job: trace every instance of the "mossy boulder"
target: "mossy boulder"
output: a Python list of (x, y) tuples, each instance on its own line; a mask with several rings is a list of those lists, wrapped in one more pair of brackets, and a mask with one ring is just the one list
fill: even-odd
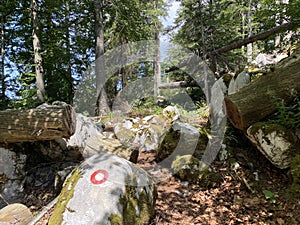
[(154, 214), (155, 202), (157, 193), (154, 181), (148, 175), (145, 171), (128, 161), (113, 154), (106, 153), (99, 155), (95, 155), (86, 160), (80, 167), (76, 169), (70, 177), (66, 181), (61, 192), (58, 202), (50, 219), (50, 225), (65, 224), (70, 224), (75, 225), (84, 224), (119, 225), (132, 224), (145, 225), (149, 223)]
[(125, 119), (121, 122), (116, 124), (114, 128), (114, 131), (119, 141), (126, 146), (135, 145), (140, 146), (141, 149), (147, 151), (152, 150), (157, 148), (163, 136), (170, 126), (170, 120), (161, 115), (150, 115), (152, 116), (147, 116), (143, 118), (135, 118)]
[(168, 161), (173, 161), (177, 156), (190, 154), (194, 156), (200, 160), (206, 148), (207, 142), (208, 144), (208, 139), (207, 134), (203, 132), (199, 132), (199, 129), (189, 124), (183, 122), (177, 119), (172, 125), (172, 126), (165, 135), (163, 140), (159, 146), (157, 151), (157, 155), (156, 160), (159, 161), (166, 160), (164, 159), (169, 158)]
[(92, 156), (92, 155), (99, 154), (111, 153), (130, 161), (136, 163), (139, 154), (139, 150), (138, 146), (132, 146), (128, 147), (122, 144), (118, 139), (110, 138), (100, 134), (101, 135), (94, 136), (87, 140), (86, 146), (82, 153), (84, 158), (88, 158)]
[(185, 155), (183, 156), (179, 156), (174, 160), (172, 164), (172, 168), (175, 174), (180, 180), (184, 181), (188, 181), (192, 183), (196, 183), (199, 185), (203, 187), (215, 187), (219, 185), (222, 179), (221, 175), (211, 170), (208, 165), (196, 158), (191, 155)]
[(197, 182), (208, 172), (208, 167), (207, 165), (191, 155), (184, 155), (182, 156), (178, 156), (172, 163), (172, 169), (176, 175), (177, 176), (182, 180), (186, 181)]
[(293, 180), (292, 184), (291, 185), (287, 190), (287, 197), (293, 199), (300, 199), (300, 154), (297, 154), (293, 159), (291, 162), (291, 164), (290, 169)]

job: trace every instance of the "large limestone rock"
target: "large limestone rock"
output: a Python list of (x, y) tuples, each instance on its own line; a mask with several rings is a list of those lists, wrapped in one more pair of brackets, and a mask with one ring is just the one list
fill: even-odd
[(84, 149), (88, 140), (92, 137), (99, 135), (103, 132), (102, 131), (100, 127), (96, 125), (92, 119), (81, 114), (76, 114), (76, 129), (74, 135), (71, 136), (70, 139), (66, 140), (67, 142), (67, 147), (70, 148), (78, 148), (81, 153)]
[(272, 164), (281, 169), (284, 169), (289, 167), (292, 159), (295, 154), (300, 151), (299, 146), (299, 141), (296, 136), (292, 131), (281, 126), (277, 124), (267, 124), (259, 122), (248, 128), (247, 133), (248, 137), (266, 157)]
[(172, 163), (172, 169), (175, 174), (180, 180), (187, 181), (191, 183), (196, 183), (201, 186), (204, 187), (215, 187), (219, 185), (222, 180), (222, 178), (220, 174), (213, 171), (205, 163), (191, 155), (184, 155), (182, 156), (178, 156)]
[(1, 194), (0, 203), (0, 209), (8, 204), (6, 203), (13, 203), (21, 201), (23, 197), (23, 189), (25, 178), (25, 171), (26, 155), (19, 153), (13, 152), (12, 150), (4, 148), (0, 148), (0, 196)]
[(133, 146), (127, 147), (121, 143), (118, 139), (110, 138), (103, 135), (98, 135), (93, 137), (92, 137), (88, 140), (85, 148), (82, 153), (84, 158), (88, 158), (96, 154), (100, 154), (111, 153), (128, 160), (132, 162), (136, 163), (138, 158), (139, 153), (139, 149), (138, 146)]
[(154, 212), (156, 194), (156, 188), (152, 179), (148, 176), (146, 172), (128, 161), (112, 154), (99, 154), (93, 156), (85, 161), (82, 165), (73, 171), (66, 181), (59, 197), (58, 202), (50, 219), (49, 225), (65, 224), (66, 225), (80, 225), (84, 224), (97, 225), (112, 225), (127, 224), (144, 225), (148, 224)]
[(141, 149), (147, 151), (157, 149), (158, 146), (163, 136), (169, 128), (171, 124), (173, 116), (169, 118), (163, 116), (151, 115), (153, 116), (148, 116), (141, 119), (141, 118), (126, 119), (119, 123), (114, 127), (114, 131), (118, 139), (125, 145), (133, 145), (140, 146)]
[(200, 160), (205, 150), (208, 140), (207, 134), (199, 132), (199, 129), (189, 124), (183, 122), (179, 120), (172, 123), (171, 129), (169, 129), (160, 145), (159, 146), (157, 152), (157, 160), (160, 161), (167, 159), (171, 162), (179, 155), (186, 155), (190, 154), (194, 156)]
[(193, 181), (191, 182), (196, 182), (201, 178), (203, 174), (207, 173), (208, 167), (207, 165), (191, 155), (184, 155), (182, 156), (178, 156), (172, 163), (172, 169), (177, 176), (182, 180)]

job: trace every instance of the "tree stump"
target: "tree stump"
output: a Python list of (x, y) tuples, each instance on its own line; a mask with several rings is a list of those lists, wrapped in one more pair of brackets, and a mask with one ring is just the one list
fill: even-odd
[(0, 111), (0, 142), (4, 143), (27, 142), (46, 140), (51, 140), (63, 138), (68, 138), (74, 134), (76, 126), (76, 115), (74, 110), (70, 105), (64, 104), (66, 105), (48, 105), (43, 107), (39, 107), (34, 109), (24, 110), (10, 110)]
[(11, 204), (5, 207), (0, 210), (0, 224), (3, 225), (27, 225), (33, 220), (33, 216), (29, 209), (24, 205), (23, 204), (15, 203), (16, 204)]

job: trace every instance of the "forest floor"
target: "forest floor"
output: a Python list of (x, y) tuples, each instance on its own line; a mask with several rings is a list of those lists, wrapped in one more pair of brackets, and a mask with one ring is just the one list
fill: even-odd
[[(234, 157), (239, 158), (236, 162), (234, 168), (230, 165), (216, 160), (211, 167), (214, 172), (219, 175), (220, 179), (206, 180), (200, 183), (196, 184), (181, 181), (176, 177), (166, 174), (156, 174), (156, 176), (167, 176), (162, 182), (158, 183), (158, 197), (156, 203), (156, 214), (151, 225), (226, 225), (240, 224), (247, 225), (253, 224), (262, 225), (272, 224), (285, 225), (295, 225), (300, 224), (300, 199), (294, 195), (290, 196), (287, 190), (291, 182), (287, 172), (274, 168), (258, 151), (256, 154), (258, 158), (255, 162), (248, 162), (244, 159), (247, 154), (244, 149), (237, 149)], [(147, 170), (155, 165), (155, 152), (145, 153), (145, 152), (140, 155), (138, 164)], [(254, 179), (258, 175), (258, 182)], [(269, 191), (264, 194), (263, 190)]]
[[(147, 171), (156, 179), (161, 181), (157, 183), (158, 195), (156, 202), (156, 213), (150, 225), (233, 225), (237, 224), (250, 225), (296, 225), (300, 224), (300, 190), (292, 194), (288, 191), (292, 181), (291, 177), (288, 170), (281, 170), (276, 168), (258, 151), (248, 146), (234, 148), (227, 160), (223, 161), (216, 159), (211, 166), (212, 173), (217, 176), (209, 176), (200, 182), (196, 183), (181, 181), (175, 176), (167, 170), (157, 170), (155, 159), (155, 151), (140, 153), (137, 165), (143, 168)], [(26, 190), (27, 196), (25, 203), (31, 210), (36, 216), (52, 200), (57, 196), (52, 188), (31, 188)], [(51, 213), (52, 209), (46, 209), (47, 213), (42, 217), (36, 225), (46, 225)]]

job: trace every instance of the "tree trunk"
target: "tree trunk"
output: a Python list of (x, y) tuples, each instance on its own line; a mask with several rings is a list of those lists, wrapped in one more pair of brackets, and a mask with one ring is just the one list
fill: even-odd
[(273, 35), (287, 30), (292, 29), (296, 26), (296, 23), (292, 22), (288, 23), (281, 25), (268, 30), (246, 38), (241, 40), (236, 41), (231, 44), (225, 46), (208, 53), (207, 56), (209, 57), (212, 55), (216, 55), (230, 51), (241, 47), (250, 43), (252, 43), (259, 40), (263, 40)]
[(156, 37), (156, 54), (154, 64), (154, 99), (157, 100), (157, 98), (160, 94), (159, 85), (160, 87), (161, 79), (161, 72), (160, 55), (160, 45), (159, 32), (157, 32)]
[[(160, 38), (159, 36), (161, 27), (158, 21), (156, 21), (155, 23), (154, 21), (155, 31), (155, 40), (156, 44), (155, 49), (155, 55), (156, 53), (154, 64), (154, 98), (156, 102), (157, 100), (157, 98), (160, 94), (159, 86), (160, 84), (161, 77), (161, 73), (160, 54)], [(154, 9), (157, 10), (158, 10), (158, 0), (156, 0), (155, 3)]]
[(68, 94), (68, 103), (71, 104), (73, 103), (74, 93), (73, 81), (71, 63), (71, 47), (70, 28), (70, 6), (68, 1), (66, 1), (66, 23), (67, 23), (66, 30), (66, 45), (68, 57), (67, 69), (66, 74), (67, 72), (67, 80), (69, 89)]
[(42, 58), (41, 51), (40, 30), (38, 15), (38, 8), (37, 1), (35, 0), (31, 0), (31, 11), (33, 30), (32, 34), (33, 40), (34, 59), (35, 67), (36, 78), (37, 90), (37, 95), (39, 99), (41, 102), (45, 102), (45, 95), (44, 76), (44, 72)]
[(5, 17), (6, 16), (2, 15), (1, 20), (2, 27), (1, 28), (1, 100), (2, 104), (4, 104), (6, 100), (6, 96), (5, 93), (6, 89), (5, 74)]
[(104, 1), (102, 0), (96, 0), (94, 4), (95, 8), (95, 37), (96, 41), (95, 52), (95, 60), (96, 74), (97, 104), (97, 110), (96, 108), (97, 113), (108, 113), (110, 110), (107, 98), (106, 89), (105, 90), (106, 75), (104, 65), (105, 65), (104, 60), (99, 59), (100, 57), (104, 55), (104, 20), (103, 15), (104, 5)]
[[(252, 5), (252, 1), (250, 0), (249, 2), (247, 14), (247, 21), (248, 33), (248, 37), (251, 37), (252, 35), (252, 16), (251, 11)], [(247, 46), (247, 62), (250, 63), (252, 62), (253, 47), (253, 43), (248, 43)]]
[(66, 105), (58, 106), (45, 106), (38, 108), (27, 110), (10, 110), (0, 111), (0, 142), (8, 143), (17, 142), (26, 142), (42, 140), (51, 140), (63, 138), (68, 138), (74, 134), (76, 126), (76, 117), (75, 113), (73, 109), (70, 105)]
[(159, 89), (171, 89), (178, 88), (195, 87), (199, 87), (199, 83), (198, 85), (197, 82), (193, 81), (192, 82), (182, 81), (177, 81), (179, 82), (175, 82), (160, 84)]
[(282, 100), (283, 100), (287, 103), (291, 102), (295, 97), (295, 93), (300, 93), (300, 49), (297, 49), (295, 54), (279, 63), (274, 71), (260, 77), (248, 85), (242, 88), (237, 92), (229, 96), (225, 97), (227, 115), (232, 124), (237, 128), (245, 131), (251, 124), (260, 121), (277, 111), (276, 104)]
[[(275, 16), (275, 26), (279, 26), (281, 24), (280, 20), (280, 16), (281, 16), (279, 12), (277, 12)], [(280, 34), (278, 34), (277, 36), (276, 34), (275, 41), (275, 48), (278, 47), (280, 47), (281, 37), (280, 39)], [(280, 0), (276, 0), (275, 3), (277, 5), (281, 4), (280, 3)]]

